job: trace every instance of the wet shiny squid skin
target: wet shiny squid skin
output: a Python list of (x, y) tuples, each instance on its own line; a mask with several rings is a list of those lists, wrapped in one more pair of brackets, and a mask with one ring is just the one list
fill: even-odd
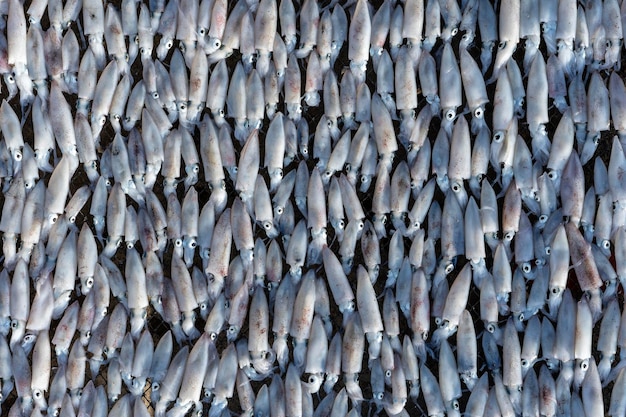
[(387, 415), (626, 416), (626, 310), (623, 305), (626, 271), (625, 92), (622, 59), (626, 21), (626, 0), (518, 0), (430, 0), (378, 1), (206, 0), (104, 1), (10, 0), (0, 6), (0, 166), (2, 251), (0, 257), (0, 407), (2, 415), (182, 416), (187, 415)]

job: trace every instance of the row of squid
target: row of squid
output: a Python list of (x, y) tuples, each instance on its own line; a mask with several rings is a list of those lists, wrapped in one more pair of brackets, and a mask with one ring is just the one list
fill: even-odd
[[(385, 0), (380, 4), (277, 0), (180, 0), (140, 2), (33, 0), (27, 8), (20, 0), (0, 4), (0, 69), (6, 89), (0, 109), (0, 179), (2, 183), (0, 299), (0, 407), (11, 416), (161, 416), (254, 414), (260, 416), (386, 415), (626, 416), (626, 311), (621, 290), (626, 276), (626, 87), (620, 74), (626, 0), (502, 0), (495, 6), (486, 0)], [(155, 321), (168, 329), (156, 333)], [(610, 150), (594, 158), (597, 148)]]

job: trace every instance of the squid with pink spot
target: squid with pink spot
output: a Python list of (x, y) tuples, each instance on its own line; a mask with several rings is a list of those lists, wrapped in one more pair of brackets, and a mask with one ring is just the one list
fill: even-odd
[(374, 67), (377, 66), (379, 58), (384, 51), (384, 47), (390, 30), (392, 9), (392, 2), (388, 1), (384, 1), (380, 8), (376, 12), (372, 18), (371, 24), (372, 28), (371, 31), (370, 48), (369, 53), (373, 60)]
[(189, 84), (188, 92), (189, 91), (188, 99), (189, 99), (187, 114), (187, 121), (194, 124), (198, 123), (201, 114), (206, 105), (207, 90), (209, 81), (208, 64), (206, 56), (202, 50), (198, 49), (196, 51), (190, 67)]
[(273, 50), (274, 41), (278, 20), (278, 9), (276, 0), (264, 0), (259, 2), (254, 23), (255, 43), (255, 48), (257, 51), (257, 63), (256, 68), (261, 78), (265, 77), (269, 69), (270, 56)]
[(365, 74), (369, 57), (369, 49), (372, 27), (370, 14), (366, 2), (362, 0), (358, 0), (349, 28), (348, 57), (350, 61), (350, 67), (357, 82), (357, 84), (365, 81)]
[(232, 19), (233, 13), (227, 18), (228, 4), (228, 0), (216, 0), (213, 4), (210, 16), (211, 16), (209, 28), (207, 35), (208, 35), (204, 48), (205, 54), (210, 55), (218, 51), (222, 46), (222, 42), (228, 20)]

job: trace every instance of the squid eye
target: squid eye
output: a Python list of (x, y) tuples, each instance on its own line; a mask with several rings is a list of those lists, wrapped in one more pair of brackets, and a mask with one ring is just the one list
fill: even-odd
[(454, 119), (456, 115), (456, 114), (455, 110), (448, 110), (445, 115), (446, 119), (450, 121)]
[(493, 324), (488, 324), (487, 327), (487, 331), (490, 333), (494, 333), (495, 329), (495, 325), (494, 327)]
[(171, 40), (167, 42), (166, 45), (165, 45), (168, 50), (173, 46), (173, 42)]
[(390, 378), (392, 374), (391, 370), (386, 370), (385, 372), (385, 376), (388, 378)]
[(551, 290), (552, 294), (556, 295), (560, 292), (559, 288), (554, 288)]
[(156, 100), (159, 99), (159, 95), (158, 92), (154, 91), (152, 94), (152, 98)]
[(497, 143), (501, 142), (503, 140), (504, 136), (505, 135), (501, 132), (496, 132), (493, 137), (493, 140)]
[(197, 244), (195, 240), (194, 239), (191, 243), (190, 241), (190, 248), (195, 249), (197, 246)]
[(544, 223), (548, 220), (548, 216), (544, 214), (539, 217), (539, 221), (542, 223)]
[(506, 41), (502, 41), (504, 42), (500, 42), (498, 46), (499, 49), (504, 49), (506, 47), (507, 43)]
[(196, 165), (193, 167), (193, 172), (196, 173), (200, 172), (199, 171), (199, 167), (200, 166)]
[(11, 83), (14, 83), (15, 81), (15, 79), (13, 75), (9, 75), (7, 78), (7, 81)]
[(308, 379), (309, 383), (312, 384), (316, 382), (317, 378), (315, 376), (311, 375)]
[(522, 359), (521, 362), (521, 366), (525, 368), (529, 366), (527, 365), (529, 365), (527, 360), (526, 359)]
[(215, 332), (211, 332), (210, 337), (212, 341), (213, 339), (213, 341), (217, 339), (217, 334)]
[(272, 226), (272, 223), (268, 222), (264, 222), (263, 226), (266, 230), (270, 230)]
[(455, 183), (452, 187), (453, 192), (457, 192), (461, 191), (461, 189), (460, 185)]
[(610, 241), (608, 240), (603, 240), (602, 243), (602, 247), (605, 249), (609, 249), (611, 245)]
[(445, 267), (445, 271), (446, 275), (450, 274), (454, 269), (454, 265), (451, 263)]
[(452, 29), (451, 34), (453, 36), (455, 36), (458, 32), (458, 27), (457, 29), (456, 27)]
[(58, 216), (56, 215), (54, 215), (50, 217), (50, 220), (52, 224), (56, 223), (57, 219), (58, 221)]
[(182, 103), (179, 106), (180, 110), (182, 111), (186, 110), (186, 104)]
[(523, 313), (520, 313), (518, 317), (518, 319), (520, 322), (524, 321), (525, 317)]
[(474, 110), (474, 117), (478, 119), (482, 119), (483, 117), (483, 109), (479, 107)]
[(282, 207), (278, 207), (276, 210), (277, 214), (279, 214), (279, 215), (283, 213), (283, 209)]
[(308, 154), (308, 147), (303, 147), (301, 151), (303, 154)]
[(214, 47), (216, 48), (220, 48), (221, 46), (221, 42), (220, 40), (216, 40), (214, 43)]
[(201, 28), (198, 30), (198, 34), (201, 36), (205, 36), (206, 32), (205, 28)]
[(548, 174), (548, 178), (550, 178), (552, 180), (556, 180), (558, 176), (557, 172), (555, 170), (551, 170)]
[(588, 363), (585, 361), (584, 361), (580, 364), (580, 368), (583, 370), (587, 370), (588, 366)]
[(179, 238), (177, 239), (176, 239), (174, 243), (176, 247), (181, 247), (183, 243), (181, 239)]
[(345, 222), (342, 220), (341, 219), (338, 223), (338, 228), (340, 229), (344, 229), (345, 225)]
[(522, 267), (522, 269), (524, 273), (530, 273), (532, 269), (529, 263), (524, 263)]
[(459, 408), (459, 404), (457, 400), (454, 400), (452, 404), (453, 409), (458, 410)]
[(86, 282), (86, 286), (89, 288), (91, 288), (92, 287), (94, 283), (93, 278), (88, 278)]
[(139, 37), (140, 36), (136, 35), (135, 34), (134, 39), (135, 44), (139, 44)]
[(545, 250), (546, 255), (550, 255), (551, 253), (551, 249), (550, 247), (546, 247)]

